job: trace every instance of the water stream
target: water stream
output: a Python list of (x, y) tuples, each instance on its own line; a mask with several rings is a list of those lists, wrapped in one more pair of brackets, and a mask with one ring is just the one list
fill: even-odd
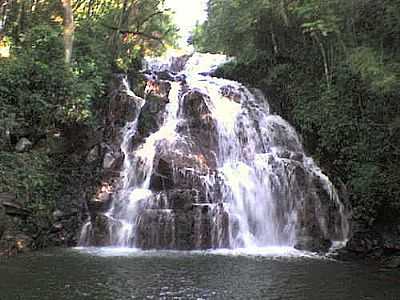
[[(181, 80), (169, 82), (171, 88), (168, 95), (162, 123), (158, 129), (150, 134), (138, 145), (132, 146), (140, 116), (125, 126), (121, 148), (125, 158), (120, 177), (121, 186), (114, 196), (111, 207), (105, 215), (109, 220), (109, 246), (170, 249), (242, 248), (247, 249), (271, 247), (292, 247), (299, 245), (309, 250), (311, 244), (320, 244), (325, 241), (343, 242), (348, 238), (349, 230), (346, 211), (333, 185), (311, 158), (305, 154), (300, 138), (292, 127), (278, 115), (271, 113), (267, 99), (257, 90), (251, 91), (239, 83), (210, 76), (210, 72), (228, 59), (224, 56), (196, 53), (190, 58), (181, 73), (172, 75)], [(161, 176), (161, 181), (169, 180), (161, 190), (154, 187), (154, 178), (163, 171), (161, 164), (166, 165), (173, 173)], [(149, 65), (153, 72), (167, 72), (172, 69), (168, 62), (152, 61)], [(81, 245), (93, 245), (88, 237), (91, 226), (88, 221), (82, 231)], [(183, 196), (191, 208), (187, 209), (177, 204)]]

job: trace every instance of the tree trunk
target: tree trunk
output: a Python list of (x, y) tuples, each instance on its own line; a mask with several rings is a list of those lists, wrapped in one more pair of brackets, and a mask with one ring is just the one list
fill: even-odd
[(64, 38), (65, 58), (65, 62), (66, 64), (70, 64), (72, 56), (73, 45), (74, 35), (74, 25), (73, 12), (71, 2), (73, 1), (69, 0), (61, 0), (64, 10)]
[(118, 25), (117, 28), (112, 36), (111, 40), (112, 54), (113, 60), (114, 60), (118, 57), (120, 45), (119, 46), (120, 31), (121, 31), (124, 24), (125, 18), (127, 12), (128, 4), (128, 0), (124, 0), (120, 16), (118, 21)]
[(329, 70), (328, 61), (325, 49), (323, 44), (321, 40), (316, 33), (312, 35), (313, 36), (317, 43), (320, 49), (323, 60), (324, 69), (325, 77), (328, 89), (330, 89), (331, 83), (330, 74)]

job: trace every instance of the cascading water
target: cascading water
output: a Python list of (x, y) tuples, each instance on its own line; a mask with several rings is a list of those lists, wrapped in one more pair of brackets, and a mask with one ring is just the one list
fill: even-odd
[[(109, 229), (107, 245), (130, 247), (169, 249), (246, 248), (276, 246), (294, 246), (309, 250), (321, 249), (331, 241), (343, 241), (348, 237), (349, 229), (345, 208), (332, 184), (310, 157), (306, 156), (299, 137), (291, 126), (279, 116), (270, 113), (268, 103), (259, 90), (250, 91), (239, 83), (209, 76), (209, 72), (227, 59), (222, 55), (195, 54), (190, 57), (180, 74), (168, 74), (169, 82), (152, 79), (146, 92), (159, 94), (160, 83), (169, 86), (166, 96), (146, 99), (148, 106), (143, 106), (139, 117), (125, 126), (121, 148), (124, 155), (124, 162), (120, 178), (121, 184), (114, 195), (110, 209), (105, 213)], [(152, 62), (150, 66), (155, 73), (163, 73), (174, 68), (167, 63)], [(159, 121), (153, 130), (140, 129), (149, 127), (149, 116), (157, 115)], [(82, 230), (83, 240), (88, 241), (92, 225), (86, 224)], [(155, 102), (164, 103), (159, 111), (150, 108)]]

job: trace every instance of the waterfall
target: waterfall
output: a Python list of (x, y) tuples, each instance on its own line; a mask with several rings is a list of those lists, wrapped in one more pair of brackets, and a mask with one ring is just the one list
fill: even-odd
[[(150, 95), (137, 118), (124, 127), (121, 148), (124, 157), (119, 186), (113, 196), (112, 204), (106, 213), (108, 233), (108, 245), (152, 249), (252, 248), (274, 246), (296, 247), (308, 250), (326, 249), (332, 242), (345, 241), (349, 234), (347, 211), (330, 180), (304, 151), (300, 138), (292, 126), (276, 114), (271, 113), (267, 100), (260, 91), (248, 89), (240, 83), (210, 76), (217, 66), (229, 60), (225, 56), (195, 53), (182, 64), (184, 68), (174, 73), (169, 71), (177, 68), (171, 65), (177, 62), (176, 58), (168, 62), (150, 61), (148, 66), (154, 74), (167, 74), (167, 80), (150, 79), (146, 92)], [(81, 241), (88, 241), (93, 222), (83, 227)]]

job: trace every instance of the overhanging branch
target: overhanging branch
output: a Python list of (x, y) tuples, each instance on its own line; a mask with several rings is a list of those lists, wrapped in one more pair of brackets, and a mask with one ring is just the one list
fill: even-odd
[(120, 29), (114, 26), (111, 26), (103, 23), (102, 25), (107, 28), (114, 30), (121, 34), (127, 34), (137, 36), (141, 36), (148, 39), (154, 40), (160, 43), (161, 45), (165, 47), (162, 37), (160, 37), (150, 34), (140, 31), (135, 31)]

